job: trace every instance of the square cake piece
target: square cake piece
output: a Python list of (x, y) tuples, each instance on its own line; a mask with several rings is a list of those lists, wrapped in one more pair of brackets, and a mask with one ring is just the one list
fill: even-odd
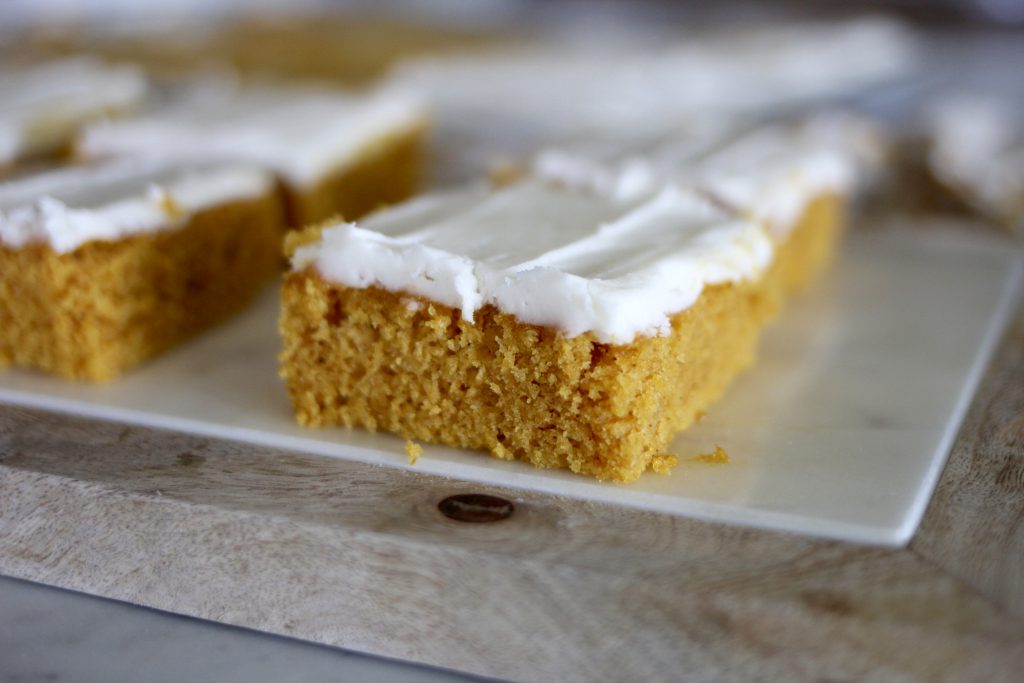
[(122, 114), (137, 108), (145, 98), (148, 84), (141, 71), (135, 67), (122, 65), (107, 65), (94, 59), (82, 57), (0, 68), (0, 172), (24, 161), (67, 152), (75, 135), (83, 125), (101, 118)]
[(219, 166), (187, 170), (136, 163), (119, 163), (96, 167), (71, 167), (0, 184), (0, 366), (13, 365), (77, 379), (106, 381), (240, 310), (279, 270), (284, 217), (276, 182), (269, 173), (252, 166)]
[(880, 172), (887, 145), (879, 129), (869, 121), (840, 111), (763, 124), (731, 119), (707, 120), (686, 130), (646, 138), (548, 148), (536, 155), (529, 170), (533, 176), (623, 203), (673, 184), (694, 188), (717, 203), (763, 225), (776, 245), (787, 244), (790, 233), (808, 221), (818, 225), (797, 243), (790, 244), (783, 258), (791, 251), (800, 250), (806, 267), (787, 271), (782, 284), (788, 292), (801, 288), (831, 260), (842, 220), (817, 220), (823, 214), (838, 215), (836, 200), (859, 193)]
[(483, 187), (426, 197), (371, 215), (359, 225), (340, 223), (292, 234), (286, 239), (294, 268), (284, 281), (280, 327), (284, 341), (280, 364), (299, 423), (310, 426), (341, 425), (387, 430), (412, 439), (487, 450), (499, 457), (520, 459), (544, 468), (563, 468), (602, 479), (630, 481), (660, 464), (669, 441), (722, 394), (734, 376), (753, 361), (759, 332), (779, 307), (786, 281), (818, 267), (807, 244), (837, 237), (839, 197), (824, 198), (811, 206), (784, 239), (774, 239), (764, 225), (726, 209), (696, 191), (675, 185), (626, 199), (616, 199), (529, 179), (497, 190)]
[(143, 156), (188, 163), (237, 162), (258, 165), (275, 173), (284, 186), (290, 226), (298, 227), (338, 216), (351, 220), (381, 206), (407, 198), (417, 190), (421, 172), (421, 144), (426, 125), (426, 114), (416, 99), (395, 91), (382, 91), (359, 95), (315, 88), (241, 88), (229, 82), (205, 81), (171, 99), (158, 109), (129, 120), (108, 121), (86, 128), (77, 145), (75, 154), (84, 159)]

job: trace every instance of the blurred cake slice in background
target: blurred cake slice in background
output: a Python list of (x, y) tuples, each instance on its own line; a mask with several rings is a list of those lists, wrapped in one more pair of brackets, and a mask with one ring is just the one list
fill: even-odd
[(796, 289), (827, 263), (838, 240), (847, 201), (882, 172), (886, 147), (882, 134), (865, 119), (839, 113), (814, 115), (786, 121), (740, 126), (728, 120), (645, 140), (570, 145), (543, 150), (532, 162), (531, 173), (542, 179), (623, 202), (675, 185), (695, 188), (716, 202), (764, 226), (775, 241), (782, 244), (798, 228), (806, 234), (799, 246), (809, 251), (804, 255), (809, 266), (799, 271), (800, 278), (785, 282), (788, 289)]
[(470, 55), (411, 61), (395, 69), (390, 82), (420, 93), (432, 108), (449, 182), (476, 178), (497, 160), (516, 161), (544, 146), (575, 141), (635, 139), (638, 134), (654, 137), (687, 126), (738, 119), (770, 117), (853, 100), (869, 90), (910, 77), (918, 66), (919, 48), (915, 34), (901, 24), (883, 19), (863, 19), (854, 21), (771, 25), (754, 30), (685, 35), (654, 44), (594, 44), (590, 42), (509, 48)]
[(357, 94), (312, 87), (241, 87), (226, 79), (213, 85), (208, 81), (198, 85), (196, 92), (182, 94), (132, 119), (102, 122), (85, 129), (75, 148), (76, 157), (89, 160), (125, 157), (151, 158), (189, 163), (240, 162), (258, 165), (274, 173), (284, 187), (290, 224), (297, 227), (338, 215), (350, 220), (381, 206), (407, 198), (418, 189), (423, 164), (421, 144), (428, 119), (417, 97), (389, 89)]
[(952, 198), (961, 205), (1019, 234), (1024, 234), (1024, 115), (1019, 102), (1015, 105), (996, 97), (960, 93), (945, 96), (926, 105), (923, 132), (923, 165), (929, 181), (926, 185), (932, 194)]
[(282, 206), (274, 177), (258, 167), (233, 165), (188, 169), (136, 161), (67, 168), (24, 177), (0, 185), (0, 365), (12, 365), (76, 379), (108, 380), (238, 311), (278, 272), (283, 229)]
[(164, 3), (159, 10), (132, 2), (65, 2), (59, 7), (27, 0), (21, 9), (30, 11), (6, 15), (0, 5), (0, 50), (7, 48), (5, 54), (33, 54), (51, 58), (69, 54), (89, 54), (105, 59), (134, 62), (159, 78), (178, 77), (213, 67), (236, 70), (245, 79), (315, 79), (346, 86), (363, 86), (376, 81), (395, 63), (408, 58), (467, 52), (510, 41), (507, 29), (489, 22), (461, 21), (429, 3), (419, 3), (414, 17), (389, 16), (385, 13), (361, 14), (331, 12), (328, 5), (321, 6), (326, 11), (310, 15), (291, 3), (277, 5), (240, 2), (233, 8), (225, 8), (221, 2), (197, 3)]
[(142, 71), (132, 66), (106, 64), (91, 58), (79, 57), (36, 63), (7, 63), (0, 67), (0, 174), (20, 163), (41, 158), (57, 156), (67, 151), (74, 137), (83, 125), (105, 118), (124, 114), (137, 108), (146, 97), (147, 83)]

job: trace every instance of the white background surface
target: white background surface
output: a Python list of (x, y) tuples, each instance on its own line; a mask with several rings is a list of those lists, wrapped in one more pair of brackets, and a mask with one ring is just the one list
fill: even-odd
[[(536, 490), (704, 519), (886, 545), (907, 543), (917, 526), (975, 386), (1006, 321), (1020, 276), (1019, 257), (1005, 247), (941, 240), (923, 233), (915, 235), (861, 234), (850, 240), (838, 269), (792, 303), (767, 333), (757, 367), (745, 374), (699, 424), (678, 436), (668, 449), (682, 460), (670, 476), (648, 474), (630, 485), (603, 483), (563, 471), (546, 471), (468, 451), (427, 445), (415, 469), (445, 476)], [(281, 380), (276, 377), (276, 291), (268, 291), (256, 305), (236, 320), (106, 387), (69, 383), (28, 372), (10, 371), (0, 374), (0, 400), (159, 427), (169, 428), (396, 467), (409, 467), (401, 438), (359, 430), (299, 428), (294, 422)], [(695, 462), (696, 455), (712, 451), (720, 444), (731, 457), (727, 465)]]

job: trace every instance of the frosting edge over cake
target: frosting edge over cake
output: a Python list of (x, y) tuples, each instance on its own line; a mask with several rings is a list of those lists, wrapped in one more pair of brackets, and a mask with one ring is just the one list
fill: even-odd
[(186, 98), (159, 111), (125, 120), (105, 121), (87, 127), (77, 141), (76, 154), (87, 159), (146, 156), (186, 163), (238, 162), (260, 165), (277, 173), (286, 182), (299, 188), (313, 186), (330, 174), (356, 162), (365, 151), (382, 140), (427, 126), (428, 114), (420, 99), (398, 89), (382, 90), (363, 95), (299, 87), (232, 89), (226, 86), (223, 93), (215, 91), (207, 98)]
[(584, 146), (549, 147), (538, 152), (529, 170), (538, 177), (623, 202), (671, 184), (697, 187), (744, 215), (765, 223), (777, 237), (785, 237), (811, 201), (825, 193), (847, 194), (854, 191), (863, 162), (857, 158), (864, 143), (853, 139), (860, 132), (860, 122), (836, 115), (820, 115), (795, 124), (767, 124), (737, 133), (738, 124), (723, 124), (709, 132), (702, 129), (692, 136), (684, 133), (644, 142), (644, 146), (624, 144), (617, 149), (589, 149)]
[(27, 202), (10, 201), (21, 194), (15, 187), (0, 188), (0, 245), (17, 249), (33, 244), (45, 244), (60, 254), (71, 252), (89, 242), (99, 240), (113, 241), (139, 234), (174, 228), (196, 212), (224, 203), (261, 196), (274, 190), (274, 179), (262, 169), (246, 166), (224, 166), (185, 170), (144, 170), (134, 163), (117, 165), (99, 174), (99, 184), (107, 184), (106, 197), (98, 203), (82, 206), (62, 190), (76, 188), (89, 175), (90, 169), (66, 169), (50, 174), (56, 178), (48, 183), (44, 177), (27, 178), (23, 182), (28, 192), (38, 192), (38, 196)]
[[(424, 199), (370, 217), (362, 226), (344, 222), (324, 228), (319, 241), (299, 247), (293, 255), (293, 270), (312, 268), (324, 279), (357, 289), (375, 286), (416, 295), (460, 310), (464, 319), (472, 321), (475, 311), (488, 304), (528, 324), (556, 327), (569, 338), (590, 332), (602, 343), (625, 344), (639, 336), (670, 333), (670, 317), (694, 304), (706, 285), (757, 279), (773, 258), (772, 241), (762, 226), (727, 213), (693, 191), (673, 186), (624, 206), (608, 204), (532, 180), (491, 193), (472, 190), (443, 199)], [(470, 240), (470, 224), (482, 232), (515, 230), (514, 234)]]

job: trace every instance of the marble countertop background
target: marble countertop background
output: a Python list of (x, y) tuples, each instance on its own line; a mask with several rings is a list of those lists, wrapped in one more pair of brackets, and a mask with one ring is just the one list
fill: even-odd
[(0, 576), (0, 683), (144, 681), (150, 683), (189, 681), (255, 683), (263, 682), (292, 683), (319, 681), (373, 681), (381, 683), (445, 683), (481, 680), (456, 673), (393, 661), (175, 615)]

